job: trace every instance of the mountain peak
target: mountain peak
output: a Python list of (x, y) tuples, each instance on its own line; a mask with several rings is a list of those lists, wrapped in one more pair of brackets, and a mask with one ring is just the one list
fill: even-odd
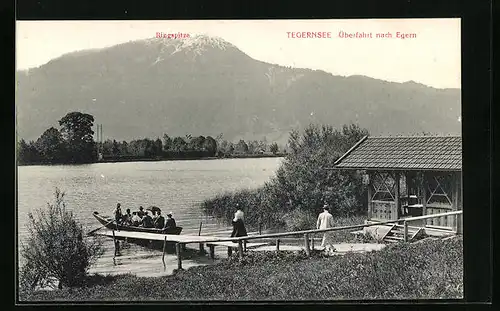
[(210, 48), (215, 48), (221, 50), (225, 50), (229, 48), (236, 48), (234, 45), (219, 37), (214, 37), (202, 34), (199, 35), (191, 36), (187, 38), (178, 39), (164, 38), (153, 38), (145, 40), (149, 44), (159, 43), (164, 46), (173, 46), (175, 49), (172, 54), (182, 51), (189, 51), (199, 55), (204, 51)]

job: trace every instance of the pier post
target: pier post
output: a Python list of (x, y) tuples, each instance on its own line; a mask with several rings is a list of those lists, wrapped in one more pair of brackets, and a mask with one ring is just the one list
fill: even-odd
[(209, 245), (210, 257), (213, 261), (215, 258), (215, 245)]
[(239, 257), (242, 258), (243, 258), (243, 242), (244, 241), (240, 240), (238, 242), (238, 249)]
[(203, 243), (199, 243), (199, 250), (200, 254), (205, 254), (204, 244)]
[(258, 227), (259, 235), (261, 235), (261, 224), (259, 221)]
[(231, 258), (232, 252), (232, 248), (228, 246), (227, 253), (229, 258), (230, 256)]
[(200, 221), (199, 232), (198, 236), (202, 235), (201, 234), (202, 225), (202, 221)]
[(165, 257), (166, 247), (167, 242), (167, 238), (165, 235), (163, 246), (163, 251), (162, 260), (164, 268), (164, 271), (166, 271)]
[(279, 251), (280, 243), (280, 239), (276, 239), (276, 253), (280, 252)]
[(315, 238), (314, 232), (311, 237), (311, 247), (313, 251), (315, 248), (314, 240)]
[(116, 256), (119, 250), (119, 242), (116, 238), (114, 229), (112, 232), (113, 234), (113, 240), (115, 249), (114, 250), (114, 256)]
[(309, 238), (309, 237), (308, 233), (307, 235), (306, 233), (304, 236), (305, 247), (306, 255), (309, 256), (310, 256)]
[(177, 258), (178, 266), (178, 270), (182, 270), (182, 253), (181, 255), (182, 250), (181, 243), (177, 243), (176, 246)]

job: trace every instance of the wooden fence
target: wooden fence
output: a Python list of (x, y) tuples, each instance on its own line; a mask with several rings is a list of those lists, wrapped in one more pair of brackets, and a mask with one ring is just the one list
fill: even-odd
[[(182, 270), (182, 260), (181, 253), (186, 244), (197, 243), (210, 245), (211, 243), (224, 242), (231, 242), (235, 241), (238, 243), (237, 247), (240, 258), (243, 257), (244, 244), (246, 241), (259, 239), (284, 237), (289, 236), (304, 235), (304, 246), (307, 256), (310, 256), (311, 249), (310, 246), (310, 235), (312, 234), (337, 231), (353, 229), (360, 229), (366, 227), (404, 222), (404, 241), (408, 242), (408, 223), (415, 220), (427, 219), (437, 217), (456, 215), (462, 214), (462, 211), (454, 211), (445, 213), (422, 216), (380, 222), (367, 224), (345, 226), (323, 229), (316, 229), (268, 234), (239, 237), (227, 238), (209, 238), (205, 240), (196, 239), (184, 241), (176, 243), (176, 248), (178, 265), (178, 269)], [(276, 241), (276, 249), (279, 250), (280, 243), (278, 238)]]

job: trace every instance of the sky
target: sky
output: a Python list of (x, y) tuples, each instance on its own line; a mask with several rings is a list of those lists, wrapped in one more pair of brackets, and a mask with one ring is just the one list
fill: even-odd
[[(202, 34), (220, 37), (233, 44), (252, 58), (266, 62), (298, 68), (320, 69), (340, 76), (362, 75), (393, 82), (402, 82), (413, 81), (437, 88), (461, 88), (461, 66), (460, 19), (383, 19), (340, 20), (232, 20), (216, 21), (212, 20), (186, 21), (16, 21), (16, 69), (25, 69), (38, 67), (64, 54), (80, 50), (102, 48), (130, 41), (155, 37), (156, 32), (187, 34), (191, 36)], [(321, 32), (330, 33), (330, 38), (293, 38), (290, 32)], [(372, 37), (340, 37), (341, 32), (350, 34), (363, 33)], [(379, 34), (391, 33), (392, 38), (375, 38)], [(404, 39), (396, 37), (398, 32), (411, 35)]]

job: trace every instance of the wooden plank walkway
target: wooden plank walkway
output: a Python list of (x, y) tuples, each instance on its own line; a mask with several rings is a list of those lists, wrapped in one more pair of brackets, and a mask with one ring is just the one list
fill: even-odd
[[(195, 241), (199, 240), (203, 244), (218, 246), (224, 246), (234, 248), (238, 248), (238, 244), (230, 241), (212, 242), (204, 243), (205, 240), (210, 239), (215, 239), (220, 238), (215, 236), (207, 236), (185, 235), (173, 235), (142, 232), (118, 231), (114, 230), (114, 236), (117, 238), (126, 238), (146, 240), (160, 241), (164, 241), (166, 237), (167, 242), (183, 243), (189, 241)], [(246, 248), (252, 248), (259, 247), (270, 243), (260, 242), (259, 243), (253, 242), (246, 242)], [(105, 236), (113, 238), (113, 230), (106, 230), (108, 229), (96, 232), (97, 235)]]

